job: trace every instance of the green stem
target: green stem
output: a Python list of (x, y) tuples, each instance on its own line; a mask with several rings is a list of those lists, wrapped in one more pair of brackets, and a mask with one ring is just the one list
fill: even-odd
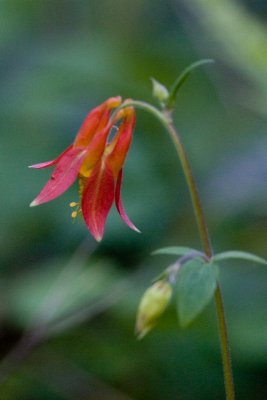
[(221, 291), (219, 284), (217, 284), (215, 295), (215, 300), (217, 316), (219, 331), (220, 334), (221, 350), (223, 365), (224, 375), (224, 379), (226, 395), (226, 400), (234, 400), (235, 398), (234, 384), (233, 377), (231, 361), (231, 356), (228, 336), (223, 301)]
[[(178, 134), (173, 125), (170, 121), (167, 126), (168, 133), (169, 133), (173, 142), (180, 160), (182, 167), (190, 193), (194, 211), (199, 233), (205, 255), (210, 258), (212, 255), (212, 249), (209, 236), (208, 230), (199, 196), (194, 178), (192, 172), (190, 164), (185, 151)], [(165, 114), (168, 119), (169, 114)]]
[[(178, 133), (173, 125), (170, 111), (167, 110), (162, 112), (153, 106), (141, 101), (127, 101), (121, 106), (124, 107), (131, 106), (145, 110), (152, 114), (161, 122), (169, 134), (173, 142), (182, 166), (185, 177), (191, 197), (192, 203), (200, 237), (203, 249), (209, 259), (212, 255), (212, 250), (207, 225), (201, 203), (200, 199), (187, 155), (181, 141)], [(215, 295), (216, 312), (217, 316), (221, 347), (224, 377), (226, 396), (226, 400), (234, 400), (235, 398), (231, 359), (229, 343), (223, 301), (219, 284), (217, 284)]]
[[(173, 141), (182, 165), (183, 170), (190, 193), (194, 211), (198, 227), (200, 237), (205, 254), (209, 257), (212, 257), (212, 249), (207, 226), (199, 195), (196, 186), (189, 161), (181, 141), (177, 132), (171, 122), (168, 125), (168, 131)], [(226, 395), (226, 400), (234, 400), (235, 396), (234, 391), (234, 386), (232, 370), (230, 350), (223, 301), (219, 284), (218, 282), (215, 292), (215, 301), (221, 347), (222, 358), (224, 375), (224, 379)]]

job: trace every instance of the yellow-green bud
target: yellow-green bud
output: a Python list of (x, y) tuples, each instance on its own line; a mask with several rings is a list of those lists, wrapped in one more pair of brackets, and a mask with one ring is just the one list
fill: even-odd
[(169, 93), (166, 87), (162, 84), (153, 78), (151, 78), (152, 83), (153, 87), (153, 96), (161, 103), (168, 99), (169, 95)]
[(152, 286), (147, 289), (142, 298), (138, 309), (136, 325), (136, 333), (139, 339), (143, 337), (152, 329), (163, 312), (168, 304), (172, 294), (172, 288), (170, 284), (165, 280), (155, 282)]

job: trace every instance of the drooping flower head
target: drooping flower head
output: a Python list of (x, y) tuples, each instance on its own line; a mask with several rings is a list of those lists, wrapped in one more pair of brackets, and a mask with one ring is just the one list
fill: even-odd
[[(135, 120), (135, 110), (131, 107), (126, 107), (114, 113), (114, 111), (122, 102), (121, 97), (112, 97), (92, 110), (87, 116), (80, 129), (73, 143), (59, 156), (55, 160), (33, 165), (30, 167), (39, 169), (52, 166), (56, 166), (49, 180), (40, 193), (29, 206), (36, 206), (54, 199), (66, 191), (78, 177), (79, 185), (79, 201), (69, 204), (73, 208), (72, 217), (76, 218), (78, 214), (82, 214), (89, 230), (98, 241), (102, 239), (104, 232), (104, 225), (110, 209), (115, 198), (116, 208), (124, 222), (132, 229), (139, 232), (135, 225), (131, 222), (124, 210), (121, 199), (122, 169), (131, 143)], [(118, 130), (110, 142), (109, 136), (113, 128)], [(115, 124), (119, 124), (118, 129)]]

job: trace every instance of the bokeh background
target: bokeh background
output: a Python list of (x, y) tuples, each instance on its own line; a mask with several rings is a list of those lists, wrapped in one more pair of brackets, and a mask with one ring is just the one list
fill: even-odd
[[(81, 221), (72, 222), (68, 202), (78, 199), (76, 185), (55, 201), (33, 209), (27, 207), (47, 180), (49, 171), (28, 170), (27, 165), (55, 158), (71, 142), (88, 111), (108, 97), (116, 95), (152, 101), (150, 76), (169, 86), (185, 66), (201, 58), (214, 58), (216, 63), (195, 71), (178, 96), (175, 120), (191, 160), (203, 202), (215, 251), (235, 249), (250, 251), (267, 258), (267, 138), (266, 134), (267, 98), (267, 4), (264, 0), (53, 0), (0, 0), (0, 109), (1, 121), (0, 150), (1, 176), (0, 287), (0, 349), (2, 360), (15, 347), (15, 353), (0, 365), (0, 375), (9, 374), (9, 378), (0, 386), (0, 399), (5, 400), (74, 400), (224, 399), (224, 392), (215, 314), (213, 303), (185, 330), (180, 329), (175, 310), (175, 299), (155, 329), (142, 341), (136, 341), (134, 335), (135, 313), (140, 297), (153, 278), (174, 260), (169, 256), (150, 256), (154, 249), (168, 245), (200, 246), (188, 194), (178, 161), (169, 139), (157, 121), (139, 110), (133, 144), (126, 164), (122, 197), (128, 213), (143, 233), (139, 235), (127, 229), (114, 210), (109, 215), (104, 241), (98, 247)], [(220, 278), (225, 301), (238, 399), (267, 399), (267, 268), (236, 262), (222, 264)], [(33, 329), (37, 337), (37, 346), (34, 338), (27, 338)], [(45, 326), (43, 333), (35, 327)]]

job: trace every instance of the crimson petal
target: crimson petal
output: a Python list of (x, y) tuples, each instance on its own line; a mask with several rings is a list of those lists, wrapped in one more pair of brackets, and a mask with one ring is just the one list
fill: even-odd
[(115, 201), (117, 209), (120, 215), (123, 220), (130, 228), (139, 233), (141, 233), (141, 232), (132, 222), (127, 215), (125, 211), (122, 203), (121, 196), (120, 191), (121, 193), (122, 174), (122, 168), (119, 172), (116, 185), (115, 194)]
[(29, 166), (29, 168), (33, 168), (38, 169), (46, 168), (57, 164), (63, 156), (67, 153), (72, 149), (73, 145), (71, 145), (62, 153), (54, 160), (46, 162), (36, 164)]
[(82, 197), (82, 211), (86, 225), (97, 241), (99, 241), (103, 238), (105, 222), (114, 199), (114, 180), (112, 172), (109, 166), (101, 160), (95, 168), (92, 174), (88, 179)]
[(79, 172), (80, 167), (86, 155), (86, 151), (78, 148), (70, 148), (61, 156), (56, 168), (52, 174), (50, 179), (40, 193), (36, 198), (30, 205), (31, 207), (36, 206), (54, 199), (59, 196), (69, 188), (74, 182)]

